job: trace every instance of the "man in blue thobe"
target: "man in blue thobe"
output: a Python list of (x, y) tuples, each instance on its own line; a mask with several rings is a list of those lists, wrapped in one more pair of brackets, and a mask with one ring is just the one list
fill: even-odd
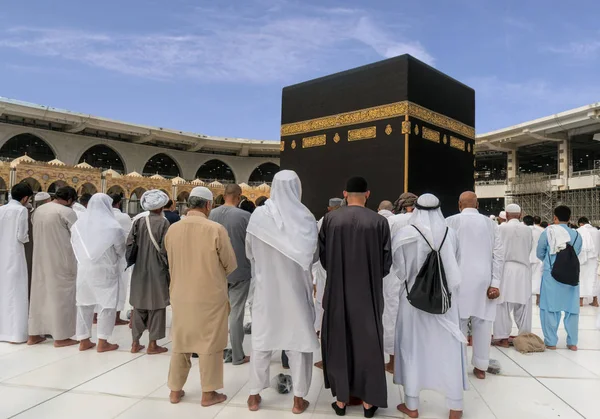
[(556, 281), (551, 274), (552, 268), (556, 259), (556, 253), (565, 247), (567, 243), (571, 244), (578, 256), (582, 248), (582, 241), (577, 232), (567, 226), (572, 212), (567, 206), (559, 206), (554, 211), (554, 225), (550, 226), (541, 234), (537, 248), (537, 257), (544, 263), (540, 297), (540, 314), (545, 344), (548, 349), (556, 349), (558, 338), (557, 332), (561, 317), (561, 312), (564, 312), (564, 324), (567, 334), (567, 347), (572, 350), (577, 351), (579, 317), (580, 307), (579, 301), (580, 295), (579, 285), (573, 286)]

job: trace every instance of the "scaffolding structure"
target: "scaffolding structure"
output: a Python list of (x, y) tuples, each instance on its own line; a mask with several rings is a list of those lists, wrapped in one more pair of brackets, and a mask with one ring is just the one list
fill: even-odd
[[(511, 182), (507, 194), (507, 204), (515, 203), (521, 206), (524, 214), (537, 215), (551, 224), (553, 217), (553, 209), (559, 205), (566, 205), (572, 210), (571, 222), (575, 224), (580, 217), (587, 217), (593, 225), (600, 226), (600, 187), (597, 186), (590, 188), (560, 190), (551, 182), (559, 177), (555, 175), (535, 174), (526, 174), (518, 177)], [(593, 174), (595, 180), (594, 185), (600, 185), (600, 171)]]

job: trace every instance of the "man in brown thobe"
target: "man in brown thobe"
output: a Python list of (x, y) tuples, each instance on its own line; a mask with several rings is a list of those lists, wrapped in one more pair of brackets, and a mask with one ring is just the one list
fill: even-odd
[(54, 201), (37, 209), (33, 217), (33, 237), (36, 244), (33, 253), (33, 261), (30, 308), (29, 317), (29, 345), (37, 344), (45, 340), (44, 335), (51, 335), (54, 340), (54, 347), (60, 347), (74, 345), (77, 341), (71, 339), (76, 333), (76, 320), (77, 316), (76, 301), (76, 286), (77, 262), (72, 249), (71, 242), (70, 228), (77, 220), (75, 212), (70, 208), (77, 199), (77, 192), (71, 187), (62, 187), (57, 190)]
[(227, 276), (237, 268), (236, 257), (226, 229), (219, 224), (207, 219), (212, 207), (213, 199), (212, 193), (207, 188), (197, 187), (192, 190), (188, 203), (189, 209), (187, 217), (181, 221), (172, 225), (167, 234), (165, 241), (171, 275), (172, 336), (173, 346), (168, 382), (171, 403), (178, 403), (184, 395), (183, 387), (186, 382), (191, 366), (190, 358), (193, 352), (198, 354), (202, 389), (202, 399), (201, 404), (205, 407), (224, 402), (228, 397), (215, 391), (223, 388), (223, 365), (222, 354), (227, 344), (228, 336), (228, 317), (230, 312)]
[(149, 215), (139, 218), (133, 225), (127, 241), (127, 254), (130, 254), (135, 244), (137, 244), (137, 257), (133, 270), (131, 280), (130, 303), (134, 309), (132, 316), (132, 336), (133, 340), (131, 352), (136, 353), (142, 350), (144, 346), (140, 344), (140, 339), (145, 329), (149, 331), (149, 342), (147, 354), (157, 354), (167, 352), (167, 348), (158, 346), (157, 341), (166, 337), (166, 308), (169, 304), (169, 273), (164, 246), (164, 239), (170, 224), (162, 215), (162, 210), (169, 198), (165, 193), (159, 190), (151, 190), (144, 193), (141, 198), (141, 205), (144, 210), (149, 211)]

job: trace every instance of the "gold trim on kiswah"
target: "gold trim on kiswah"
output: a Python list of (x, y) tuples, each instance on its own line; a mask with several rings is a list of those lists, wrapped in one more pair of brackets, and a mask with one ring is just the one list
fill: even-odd
[(283, 152), (285, 148), (285, 143), (282, 139), (282, 141), (280, 141), (280, 151)]
[(440, 132), (431, 129), (424, 126), (422, 128), (422, 138), (431, 141), (438, 143), (440, 143), (440, 136), (441, 136)]
[(402, 134), (410, 134), (411, 132), (411, 122), (408, 120), (402, 122)]
[(450, 137), (450, 146), (453, 148), (463, 151), (465, 151), (465, 141), (459, 138), (458, 138), (451, 136)]
[(366, 123), (398, 117), (411, 116), (433, 125), (458, 133), (470, 139), (474, 139), (475, 135), (474, 128), (446, 116), (430, 110), (408, 101), (402, 101), (384, 105), (309, 120), (281, 125), (281, 137), (326, 130), (341, 127)]
[(302, 148), (308, 148), (327, 145), (326, 144), (326, 135), (324, 135), (326, 134), (320, 135), (302, 138)]
[(376, 126), (370, 126), (372, 127), (361, 128), (348, 131), (348, 141), (356, 141), (360, 140), (376, 138)]

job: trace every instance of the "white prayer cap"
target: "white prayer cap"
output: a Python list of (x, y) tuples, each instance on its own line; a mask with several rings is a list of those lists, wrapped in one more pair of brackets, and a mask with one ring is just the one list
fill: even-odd
[(507, 211), (501, 211), (498, 217), (502, 219), (506, 220), (507, 217), (506, 212)]
[(46, 192), (37, 192), (39, 193), (35, 194), (34, 201), (36, 202), (48, 200), (52, 197)]
[(521, 213), (521, 209), (519, 205), (515, 204), (509, 204), (506, 208), (506, 213), (513, 214), (519, 214)]
[(492, 220), (496, 220), (496, 216), (492, 214), (493, 215), (491, 215), (488, 217)]
[(169, 198), (167, 194), (160, 190), (151, 190), (144, 193), (141, 198), (141, 205), (144, 210), (150, 211), (160, 209), (166, 205), (169, 200)]
[(208, 188), (200, 186), (201, 187), (197, 187), (193, 188), (189, 196), (192, 197), (198, 197), (203, 199), (207, 201), (211, 201), (212, 202), (214, 198), (212, 193)]

